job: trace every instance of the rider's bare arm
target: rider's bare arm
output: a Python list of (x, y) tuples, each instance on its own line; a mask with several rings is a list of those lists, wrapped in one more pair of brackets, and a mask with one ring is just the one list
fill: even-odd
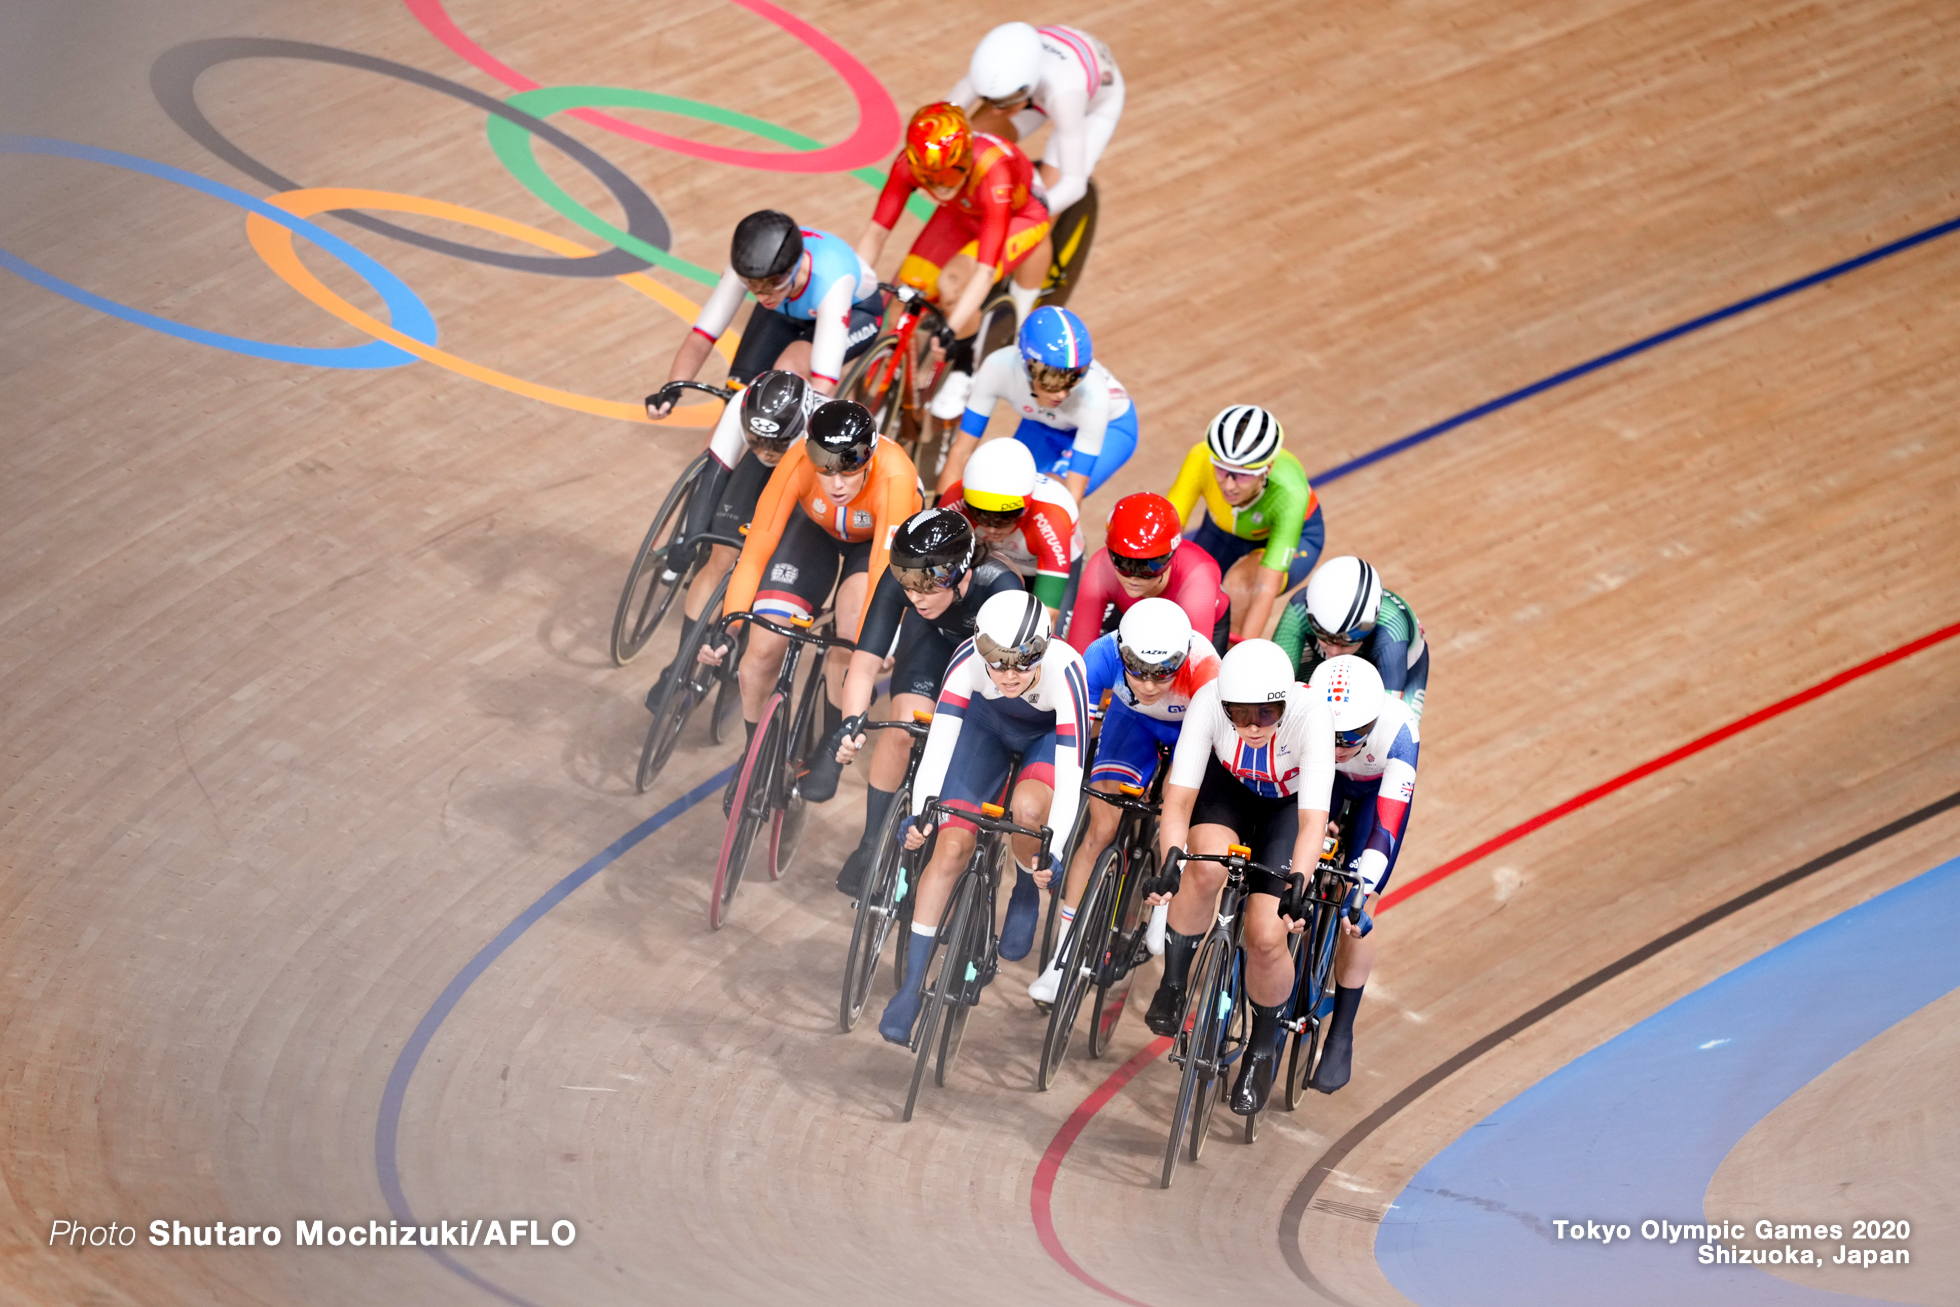
[(1257, 568), (1252, 592), (1240, 629), (1245, 638), (1263, 637), (1277, 599), (1284, 590), (1287, 577), (1287, 572), (1261, 566)]

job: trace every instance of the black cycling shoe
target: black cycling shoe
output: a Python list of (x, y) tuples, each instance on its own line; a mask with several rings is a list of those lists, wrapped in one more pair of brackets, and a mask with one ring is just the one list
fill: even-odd
[(1182, 988), (1160, 983), (1147, 1011), (1145, 1019), (1148, 1028), (1155, 1034), (1162, 1036), (1176, 1035), (1179, 1029), (1182, 1004)]
[(1350, 1080), (1353, 1042), (1352, 1031), (1330, 1032), (1310, 1083), (1310, 1087), (1325, 1094), (1332, 1094), (1346, 1085)]
[(1240, 1072), (1232, 1088), (1229, 1103), (1231, 1111), (1242, 1116), (1254, 1115), (1264, 1109), (1274, 1079), (1278, 1061), (1278, 1047), (1269, 1047), (1263, 1051), (1252, 1052), (1244, 1055)]
[(854, 900), (861, 894), (865, 877), (870, 867), (871, 855), (867, 848), (860, 844), (848, 857), (836, 879), (836, 890)]
[(649, 712), (656, 713), (660, 711), (661, 700), (673, 675), (674, 665), (670, 663), (661, 672), (646, 694), (645, 705)]
[(836, 794), (843, 765), (836, 760), (834, 748), (826, 738), (805, 762), (806, 771), (798, 780), (798, 792), (807, 802), (822, 803), (830, 801)]

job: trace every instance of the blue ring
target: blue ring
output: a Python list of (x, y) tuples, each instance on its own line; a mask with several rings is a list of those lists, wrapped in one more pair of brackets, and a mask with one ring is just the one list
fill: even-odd
[[(406, 284), (369, 256), (323, 228), (236, 189), (177, 168), (114, 151), (50, 138), (0, 133), (0, 154), (36, 154), (95, 162), (177, 183), (268, 218), (326, 251), (357, 273), (384, 301), (392, 325), (408, 337), (429, 345), (437, 344), (437, 328), (430, 311)], [(318, 348), (271, 344), (195, 328), (128, 307), (51, 275), (0, 247), (0, 266), (35, 284), (111, 316), (166, 334), (236, 353), (283, 362), (338, 369), (384, 369), (418, 361), (414, 355), (379, 339), (356, 347)]]

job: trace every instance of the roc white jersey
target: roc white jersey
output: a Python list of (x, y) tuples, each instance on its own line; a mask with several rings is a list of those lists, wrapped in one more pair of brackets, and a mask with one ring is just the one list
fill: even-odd
[(1220, 701), (1218, 682), (1214, 680), (1194, 694), (1172, 760), (1169, 783), (1194, 789), (1201, 787), (1210, 755), (1255, 793), (1267, 798), (1297, 797), (1301, 811), (1327, 811), (1335, 772), (1332, 713), (1321, 693), (1297, 682), (1287, 692), (1285, 712), (1275, 734), (1262, 747), (1249, 744), (1235, 731)]
[[(1051, 213), (1058, 215), (1083, 197), (1090, 177), (1121, 116), (1125, 95), (1124, 80), (1107, 46), (1079, 29), (1057, 25), (1038, 28), (1044, 54), (1041, 75), (1034, 89), (1030, 106), (1012, 116), (1019, 136), (1026, 138), (1051, 119), (1055, 129), (1040, 162), (1058, 170), (1056, 184), (1047, 188), (1047, 200)], [(978, 102), (969, 78), (961, 77), (948, 99), (971, 110)]]

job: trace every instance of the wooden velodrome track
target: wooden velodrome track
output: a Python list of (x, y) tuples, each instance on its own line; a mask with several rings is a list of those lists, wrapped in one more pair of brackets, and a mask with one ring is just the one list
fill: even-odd
[[(643, 692), (672, 634), (623, 671), (602, 650), (628, 552), (698, 437), (555, 406), (426, 362), (363, 372), (247, 356), (135, 326), (12, 275), (0, 279), (5, 448), (0, 474), (1, 1300), (25, 1304), (851, 1302), (1108, 1301), (1405, 1301), (1375, 1261), (1376, 1222), (1419, 1166), (1518, 1091), (1736, 965), (1960, 852), (1960, 813), (1934, 814), (1685, 936), (1437, 1077), (1452, 1057), (1697, 916), (1960, 789), (1960, 639), (1934, 642), (1613, 791), (1411, 895), (1387, 913), (1349, 1089), (1267, 1120), (1251, 1149), (1219, 1134), (1167, 1193), (1153, 1183), (1174, 1074), (1152, 1057), (1094, 1113), (1083, 1101), (1149, 1039), (1133, 1015), (1110, 1058), (1033, 1092), (1042, 1027), (1012, 966), (976, 1015), (956, 1077), (900, 1126), (906, 1057), (833, 1019), (847, 908), (829, 883), (863, 812), (855, 779), (815, 824), (790, 878), (746, 885), (727, 930), (704, 927), (716, 805), (685, 809), (539, 913), (539, 897), (733, 758), (691, 737), (653, 795), (631, 792)], [(1141, 407), (1144, 446), (1085, 517), (1168, 473), (1222, 402), (1271, 405), (1310, 471), (1336, 465), (1632, 342), (1955, 218), (1960, 27), (1936, 0), (1734, 4), (1703, 0), (1085, 6), (1054, 14), (1107, 40), (1131, 87), (1123, 124), (1099, 172), (1103, 225), (1075, 306)], [(1364, 554), (1420, 612), (1436, 648), (1420, 792), (1399, 884), (1675, 748), (1960, 621), (1959, 236), (1938, 236), (1556, 386), (1322, 485), (1331, 552)], [(1808, 1274), (1810, 1286), (1927, 1305), (1959, 1300), (1955, 1007), (1931, 1006), (1788, 1100), (1726, 1160), (1708, 1217), (1914, 1221), (1910, 1269)], [(498, 98), (511, 94), (396, 3), (69, 5), (6, 6), (0, 130), (126, 152), (264, 197), (277, 190), (210, 153), (158, 107), (151, 66), (192, 39), (277, 37), (394, 61)], [(0, 246), (51, 275), (176, 323), (295, 347), (353, 349), (371, 338), (308, 304), (254, 255), (241, 209), (160, 178), (17, 151), (0, 159)], [(260, 57), (214, 63), (196, 101), (226, 138), (299, 185), (370, 188), (461, 204), (602, 249), (512, 178), (484, 140), (484, 109), (370, 69)], [(550, 7), (454, 0), (457, 29), (536, 83), (648, 88), (742, 111), (835, 145), (860, 125), (846, 86), (785, 30), (722, 0)], [(632, 289), (471, 263), (321, 217), (420, 296), (456, 358), (629, 409), (663, 374), (684, 321)], [(854, 236), (873, 192), (849, 176), (742, 169), (654, 147), (559, 113), (552, 121), (656, 199), (679, 256), (718, 267), (733, 220), (765, 204)], [(998, 13), (797, 0), (793, 10), (866, 65), (902, 112), (942, 92)], [(573, 1248), (455, 1253), (293, 1248), (295, 1218), (361, 1223), (417, 1216), (573, 1218)], [(52, 1221), (282, 1224), (280, 1249), (49, 1248)], [(624, 108), (621, 118), (722, 147), (779, 149), (728, 127)], [(382, 300), (339, 262), (302, 243), (304, 265), (366, 312)], [(612, 221), (621, 212), (587, 170), (544, 148), (550, 175)], [(427, 235), (536, 256), (508, 236), (369, 208)], [(888, 158), (893, 125), (845, 167)], [(520, 917), (530, 928), (467, 970)]]

